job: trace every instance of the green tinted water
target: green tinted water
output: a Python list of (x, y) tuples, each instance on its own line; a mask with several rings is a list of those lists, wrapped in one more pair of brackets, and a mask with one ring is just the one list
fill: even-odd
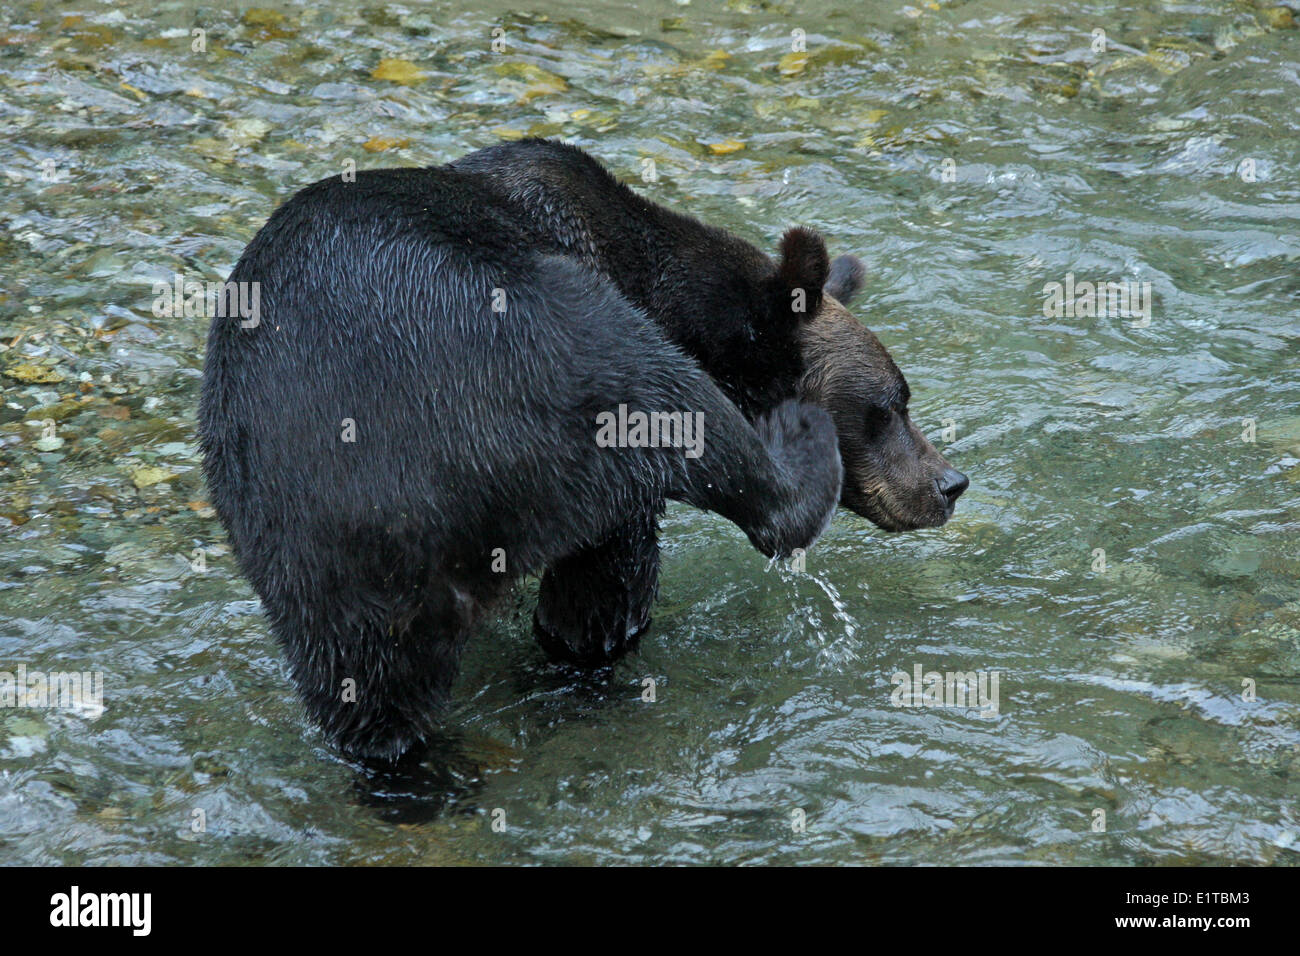
[[(103, 671), (104, 713), (0, 708), (0, 862), (1296, 863), (1300, 858), (1300, 375), (1300, 43), (1288, 12), (1248, 3), (1052, 5), (1008, 2), (807, 4), (547, 1), (548, 16), (507, 13), (502, 3), (353, 6), (326, 0), (241, 13), (168, 4), (0, 3), (1, 339), (0, 670)], [(353, 160), (360, 166), (436, 163), (523, 133), (564, 136), (588, 148), (649, 194), (771, 247), (786, 225), (810, 223), (869, 267), (855, 312), (881, 336), (912, 383), (915, 418), (973, 483), (947, 528), (892, 537), (842, 513), (799, 572), (772, 568), (722, 519), (675, 507), (666, 522), (663, 597), (642, 653), (605, 677), (583, 677), (549, 667), (528, 636), (529, 591), (469, 647), (445, 742), (420, 774), (379, 780), (340, 760), (303, 719), (252, 593), (236, 574), (200, 479), (193, 430), (206, 319), (154, 317), (154, 281), (222, 278), (278, 200)], [(1044, 316), (1044, 284), (1082, 279), (1152, 282), (1152, 319)], [(892, 706), (892, 674), (921, 670), (998, 672), (999, 710)]]

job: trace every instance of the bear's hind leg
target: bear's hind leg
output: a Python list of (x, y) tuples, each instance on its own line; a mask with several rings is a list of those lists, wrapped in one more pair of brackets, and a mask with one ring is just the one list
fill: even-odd
[(659, 562), (656, 515), (649, 511), (620, 526), (598, 546), (584, 548), (553, 563), (542, 578), (534, 625), (535, 637), (551, 659), (587, 667), (608, 666), (636, 646), (650, 622), (650, 610), (657, 593)]
[[(263, 600), (272, 614), (272, 625), (286, 652), (292, 677), (308, 710), (331, 741), (353, 756), (392, 761), (427, 741), (438, 731), (438, 721), (458, 670), (460, 654), (476, 620), (479, 600), (470, 589), (445, 580), (423, 586), (372, 588), (361, 582), (288, 605), (288, 614), (275, 614), (286, 602)], [(313, 609), (304, 616), (304, 605)]]

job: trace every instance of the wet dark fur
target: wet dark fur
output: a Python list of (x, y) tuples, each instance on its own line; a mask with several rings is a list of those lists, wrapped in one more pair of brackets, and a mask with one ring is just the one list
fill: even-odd
[[(575, 147), (553, 141), (530, 139), (483, 149), (454, 162), (453, 168), (483, 174), (540, 245), (574, 256), (606, 277), (659, 324), (669, 339), (688, 352), (749, 417), (764, 413), (780, 401), (799, 396), (831, 411), (846, 468), (841, 503), (890, 531), (936, 526), (947, 520), (966, 482), (909, 420), (907, 383), (883, 345), (843, 308), (864, 283), (865, 270), (858, 258), (843, 255), (830, 262), (823, 239), (813, 230), (793, 228), (784, 235), (777, 262), (740, 238), (649, 201), (615, 179), (597, 160)], [(537, 637), (553, 656), (580, 663), (601, 664), (619, 657), (648, 624), (658, 557), (655, 515), (638, 516), (599, 547), (568, 556), (545, 576), (536, 618)], [(793, 312), (797, 292), (802, 294), (804, 312)]]
[[(802, 371), (800, 328), (816, 314), (829, 265), (823, 240), (812, 230), (794, 228), (784, 237), (778, 262), (733, 234), (644, 199), (617, 180), (593, 158), (578, 148), (554, 141), (530, 139), (479, 150), (450, 164), (453, 169), (484, 174), (487, 186), (496, 190), (509, 204), (538, 245), (575, 257), (612, 281), (625, 296), (657, 322), (669, 338), (700, 364), (748, 417), (758, 415), (795, 396)], [(795, 290), (803, 290), (803, 312), (794, 312)]]
[[(748, 420), (712, 379), (609, 281), (576, 258), (553, 255), (519, 224), (519, 212), (473, 176), (446, 168), (360, 172), (353, 184), (334, 178), (309, 186), (278, 209), (245, 250), (230, 280), (261, 283), (261, 324), (245, 330), (235, 316), (211, 323), (199, 418), (206, 480), (241, 567), (259, 595), (307, 709), (331, 738), (352, 753), (393, 759), (432, 733), (473, 624), (512, 578), (550, 568), (541, 588), (553, 627), (541, 632), (581, 659), (607, 659), (624, 649), (649, 611), (657, 569), (652, 523), (668, 497), (713, 510), (736, 522), (765, 555), (806, 547), (826, 524), (839, 495), (841, 470), (831, 418), (819, 408), (782, 401), (802, 373), (791, 343), (798, 330), (769, 328), (761, 318), (717, 338), (782, 380), (777, 388), (740, 369), (733, 394), (755, 414)], [(595, 443), (595, 416), (624, 402), (632, 409), (704, 412), (706, 445), (698, 460), (675, 448), (600, 448)], [(784, 277), (741, 254), (759, 287), (738, 286), (736, 308), (771, 315)], [(649, 290), (689, 297), (692, 280), (681, 259), (673, 257)], [(575, 560), (586, 600), (567, 588)], [(491, 311), (496, 289), (506, 291), (506, 313)], [(507, 573), (492, 571), (496, 548), (504, 549)], [(355, 442), (342, 441), (345, 418), (355, 422)], [(704, 290), (712, 310), (728, 297)], [(343, 700), (353, 680), (356, 702)]]

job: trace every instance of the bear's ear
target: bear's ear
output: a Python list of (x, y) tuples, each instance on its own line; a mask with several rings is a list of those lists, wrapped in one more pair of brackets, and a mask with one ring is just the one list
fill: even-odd
[(829, 274), (830, 264), (824, 240), (815, 230), (796, 226), (785, 233), (780, 244), (780, 259), (778, 267), (778, 294), (783, 301), (778, 307), (781, 311), (793, 314), (796, 319), (812, 319), (820, 307), (823, 287)]
[(862, 287), (865, 280), (865, 266), (855, 255), (842, 255), (835, 258), (830, 264), (829, 275), (823, 290), (842, 304), (847, 305)]

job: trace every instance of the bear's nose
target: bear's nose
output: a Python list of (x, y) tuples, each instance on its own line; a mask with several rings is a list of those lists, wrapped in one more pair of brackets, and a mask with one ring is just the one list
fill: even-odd
[(941, 494), (945, 497), (950, 513), (955, 507), (956, 501), (969, 485), (969, 480), (967, 476), (953, 468), (947, 467), (941, 474), (937, 481)]

